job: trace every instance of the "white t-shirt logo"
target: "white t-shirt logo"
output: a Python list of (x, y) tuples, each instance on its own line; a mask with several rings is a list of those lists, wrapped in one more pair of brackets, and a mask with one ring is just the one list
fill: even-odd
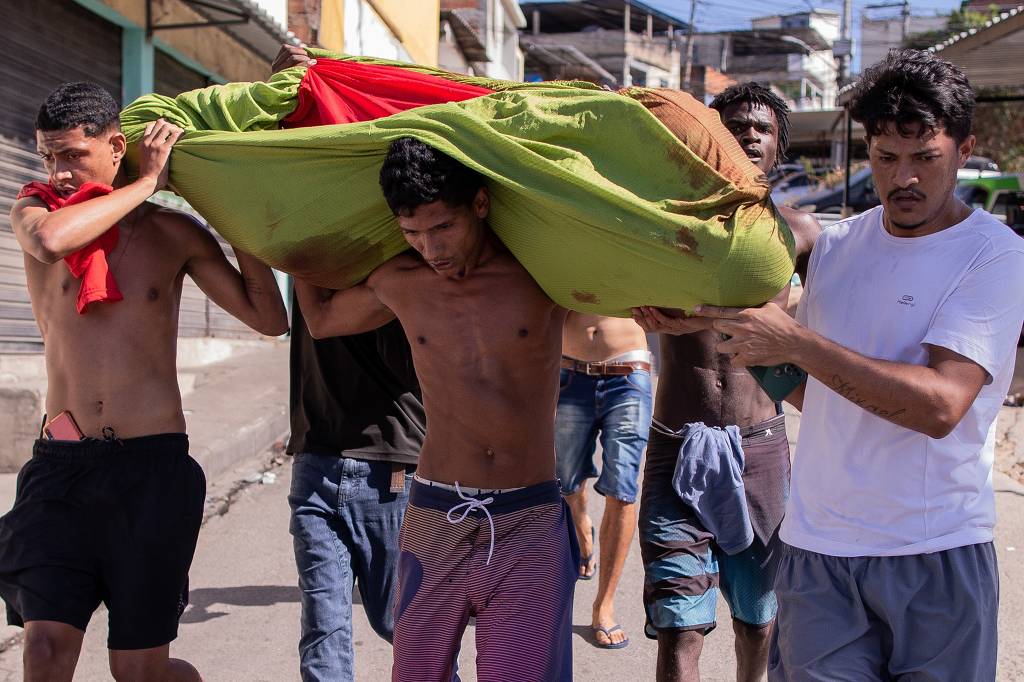
[(910, 295), (903, 295), (897, 302), (901, 305), (912, 307), (915, 307), (914, 301), (914, 297)]

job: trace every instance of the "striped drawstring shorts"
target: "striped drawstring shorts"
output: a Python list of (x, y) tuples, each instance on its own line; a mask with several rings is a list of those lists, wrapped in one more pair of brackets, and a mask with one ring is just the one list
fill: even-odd
[(399, 541), (400, 552), (395, 617), (393, 681), (448, 682), (457, 678), (457, 658), (462, 636), (471, 616), (476, 618), (477, 676), (481, 682), (507, 680), (546, 682), (572, 679), (572, 604), (580, 557), (572, 521), (555, 480), (507, 492), (484, 492), (471, 496), (414, 480)]

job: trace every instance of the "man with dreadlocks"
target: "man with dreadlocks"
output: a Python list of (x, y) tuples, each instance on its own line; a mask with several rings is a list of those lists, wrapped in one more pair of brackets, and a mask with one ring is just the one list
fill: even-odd
[[(790, 454), (781, 405), (770, 400), (746, 369), (732, 367), (729, 357), (715, 351), (720, 335), (710, 329), (709, 321), (651, 308), (635, 309), (637, 321), (647, 330), (661, 332), (661, 371), (646, 461), (640, 511), (640, 538), (645, 570), (645, 602), (648, 636), (658, 640), (658, 680), (699, 680), (698, 662), (705, 635), (715, 627), (717, 593), (721, 590), (732, 612), (739, 680), (760, 680), (766, 670), (771, 632), (776, 613), (773, 559), (789, 486)], [(730, 428), (741, 463), (746, 509), (752, 533), (738, 543), (714, 531), (734, 527), (732, 516), (709, 519), (684, 503), (672, 484), (676, 467), (687, 459), (707, 457), (708, 432)], [(768, 88), (753, 82), (727, 88), (710, 103), (752, 162), (765, 172), (776, 166), (785, 153), (788, 141), (788, 105)], [(808, 258), (821, 227), (811, 215), (779, 207), (796, 240), (797, 272), (805, 278)], [(785, 306), (788, 287), (774, 299)]]

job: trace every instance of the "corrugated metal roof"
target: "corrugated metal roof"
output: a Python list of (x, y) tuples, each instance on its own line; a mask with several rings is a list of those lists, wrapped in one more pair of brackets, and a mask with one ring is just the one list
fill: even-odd
[[(1020, 55), (1010, 53), (1005, 50), (982, 50), (990, 42), (988, 33), (1001, 29), (1004, 34), (993, 39), (997, 40), (1024, 31), (1024, 4), (1019, 6), (995, 16), (981, 27), (968, 30), (952, 36), (927, 50), (961, 67), (974, 87), (1003, 87), (1020, 88), (1024, 83), (1024, 39), (1016, 39), (1011, 47), (1013, 52), (1020, 51)], [(846, 85), (839, 91), (837, 100), (843, 106), (850, 98), (855, 82)], [(1006, 21), (1014, 22), (1007, 26)], [(973, 47), (977, 41), (978, 47)]]
[(618, 86), (618, 80), (597, 62), (574, 46), (566, 44), (537, 44), (529, 34), (522, 34), (520, 38), (520, 44), (525, 56), (527, 67), (540, 66), (543, 70), (556, 74), (552, 77), (562, 80), (578, 79), (611, 86)]
[(1018, 5), (1017, 7), (1001, 13), (991, 19), (979, 28), (973, 28), (950, 37), (934, 46), (927, 49), (931, 52), (938, 52), (991, 28), (1011, 17), (1019, 15), (1024, 15), (1024, 5)]
[(529, 32), (533, 30), (533, 12), (537, 11), (541, 16), (540, 27), (542, 33), (576, 32), (591, 26), (614, 29), (622, 29), (626, 2), (631, 8), (631, 31), (644, 33), (648, 14), (653, 20), (655, 32), (665, 32), (670, 24), (674, 30), (684, 30), (688, 28), (687, 22), (680, 16), (666, 9), (658, 9), (640, 0), (521, 0), (520, 6), (527, 19)]

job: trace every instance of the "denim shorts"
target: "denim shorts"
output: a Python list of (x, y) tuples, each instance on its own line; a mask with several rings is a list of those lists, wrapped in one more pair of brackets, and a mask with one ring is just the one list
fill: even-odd
[[(629, 376), (590, 375), (563, 368), (560, 377), (560, 393), (556, 417), (556, 471), (564, 495), (576, 492), (588, 478), (597, 478), (594, 488), (598, 493), (628, 503), (636, 502), (640, 462), (647, 443), (652, 414), (651, 376), (647, 370), (634, 370)], [(593, 458), (599, 436), (602, 448), (602, 467), (599, 475)]]

